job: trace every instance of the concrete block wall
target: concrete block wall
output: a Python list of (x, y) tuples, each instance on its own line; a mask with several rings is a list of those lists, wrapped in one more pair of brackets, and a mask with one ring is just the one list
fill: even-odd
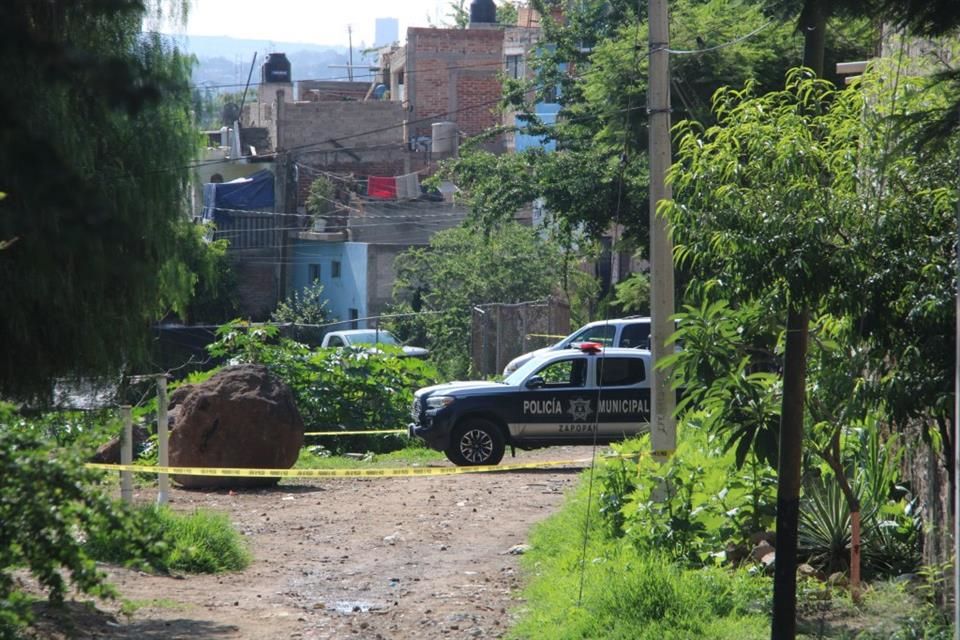
[(278, 120), (279, 133), (276, 138), (279, 148), (290, 149), (310, 145), (313, 150), (335, 150), (337, 146), (327, 141), (336, 140), (344, 147), (351, 148), (404, 143), (403, 132), (403, 122), (406, 116), (402, 105), (390, 102), (340, 102), (300, 102), (283, 104)]
[(408, 134), (430, 136), (432, 122), (443, 120), (456, 122), (459, 129), (469, 135), (475, 135), (498, 122), (493, 110), (502, 94), (498, 74), (503, 67), (503, 53), (504, 33), (502, 29), (454, 29), (410, 28), (407, 33), (406, 88), (411, 120), (415, 121)]
[(264, 248), (266, 249), (245, 250), (241, 253), (231, 255), (231, 266), (237, 278), (240, 313), (242, 317), (256, 321), (266, 320), (276, 307), (279, 294), (279, 270), (280, 256), (278, 248)]
[(333, 81), (313, 80), (303, 80), (297, 82), (297, 101), (320, 102), (363, 101), (370, 90), (370, 82)]
[(393, 298), (393, 288), (396, 278), (396, 269), (395, 264), (397, 256), (414, 247), (406, 244), (369, 244), (367, 258), (367, 310), (370, 315), (380, 315), (386, 311)]

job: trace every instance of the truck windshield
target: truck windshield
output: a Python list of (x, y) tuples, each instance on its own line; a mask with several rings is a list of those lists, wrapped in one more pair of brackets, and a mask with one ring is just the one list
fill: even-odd
[(350, 344), (354, 345), (359, 344), (382, 344), (399, 345), (398, 341), (392, 334), (387, 331), (376, 331), (372, 330), (370, 331), (354, 333), (346, 336)]

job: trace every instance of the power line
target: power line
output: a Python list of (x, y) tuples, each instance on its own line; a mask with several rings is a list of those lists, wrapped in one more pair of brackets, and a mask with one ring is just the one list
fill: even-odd
[[(421, 73), (433, 73), (469, 69), (475, 69), (487, 67), (496, 67), (506, 70), (505, 62), (501, 60), (480, 63), (449, 66), (438, 69), (403, 69), (404, 77)], [(225, 88), (240, 88), (248, 86), (246, 83), (232, 83), (228, 84), (190, 84), (189, 89), (201, 90)], [(330, 77), (308, 78), (294, 80), (289, 84), (294, 84), (302, 82), (332, 82), (349, 81), (349, 76), (332, 76)], [(249, 86), (254, 87), (272, 83), (255, 82), (249, 84)], [(376, 76), (375, 72), (361, 75)]]
[[(250, 160), (256, 158), (263, 160), (277, 157), (282, 154), (287, 154), (333, 143), (329, 140), (321, 142), (307, 143), (255, 157), (243, 156), (239, 158), (205, 161), (179, 166), (145, 171), (135, 175), (142, 176), (165, 172), (197, 168)], [(405, 120), (398, 123), (332, 139), (338, 141), (347, 140), (419, 124), (471, 110), (493, 105), (502, 102), (503, 95), (493, 100), (488, 100), (457, 109), (442, 112), (414, 120)], [(681, 50), (665, 49), (670, 55), (698, 55), (736, 45), (752, 37), (771, 25), (773, 21), (768, 22), (747, 34), (725, 43), (702, 49)], [(324, 149), (319, 151), (330, 153), (346, 151), (371, 150), (377, 148), (388, 148), (394, 146), (406, 145), (407, 141), (399, 141), (395, 143), (338, 149)], [(571, 77), (576, 80), (581, 80), (586, 76), (603, 70), (599, 68), (591, 68)], [(119, 179), (134, 177), (134, 174), (119, 174), (109, 177)], [(581, 121), (601, 117), (605, 114), (578, 117)], [(660, 49), (654, 48), (646, 53), (645, 58)], [(416, 71), (411, 69), (404, 72), (408, 74)]]
[(685, 50), (672, 49), (665, 47), (651, 49), (651, 53), (654, 51), (665, 51), (669, 54), (674, 55), (697, 55), (719, 50), (734, 46), (756, 35), (770, 26), (775, 22), (771, 20), (750, 32), (731, 41), (714, 46), (702, 48)]

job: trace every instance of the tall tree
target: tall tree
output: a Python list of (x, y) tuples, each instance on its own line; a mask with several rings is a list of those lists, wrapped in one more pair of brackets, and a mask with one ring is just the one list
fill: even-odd
[(201, 242), (181, 212), (188, 201), (187, 177), (199, 141), (190, 118), (190, 61), (155, 35), (141, 32), (148, 7), (138, 0), (92, 0), (87, 2), (12, 0), (0, 4), (0, 53), (10, 74), (0, 86), (0, 176), (7, 197), (0, 203), (0, 238), (18, 240), (0, 254), (0, 336), (0, 396), (41, 394), (53, 376), (115, 372), (144, 354), (149, 323), (169, 310), (183, 310), (197, 277), (182, 262), (183, 247)]
[[(505, 107), (516, 113), (516, 133), (537, 137), (557, 150), (528, 149), (514, 157), (495, 157), (479, 149), (463, 148), (461, 158), (447, 169), (471, 203), (472, 213), (487, 226), (510, 217), (518, 205), (541, 196), (548, 210), (589, 237), (600, 237), (616, 217), (625, 228), (626, 244), (646, 248), (648, 221), (646, 139), (646, 94), (647, 56), (642, 52), (647, 38), (645, 5), (627, 0), (591, 0), (572, 4), (563, 23), (543, 19), (543, 41), (550, 44), (533, 52), (531, 80), (505, 81)], [(713, 117), (709, 107), (713, 93), (722, 86), (741, 86), (748, 81), (756, 82), (760, 92), (779, 88), (786, 70), (801, 63), (802, 39), (791, 23), (769, 19), (761, 2), (679, 0), (672, 5), (671, 48), (684, 51), (672, 60), (675, 111), (679, 118), (693, 118), (709, 124)], [(845, 22), (842, 38), (827, 40), (835, 57), (856, 58), (866, 55), (872, 39), (865, 20)], [(537, 103), (560, 103), (556, 122), (545, 122), (537, 115)], [(549, 3), (533, 2), (547, 16)]]
[(677, 192), (670, 213), (678, 243), (678, 257), (700, 269), (724, 274), (732, 286), (747, 292), (776, 292), (787, 318), (781, 406), (777, 516), (777, 549), (773, 637), (783, 638), (795, 635), (795, 580), (801, 470), (808, 324), (811, 311), (845, 297), (840, 294), (856, 277), (851, 239), (862, 222), (857, 204), (855, 153), (862, 99), (856, 92), (836, 92), (830, 84), (798, 70), (789, 74), (785, 90), (756, 97), (749, 91), (722, 90), (716, 100), (717, 125), (704, 131), (689, 124), (679, 144), (678, 163), (671, 172)]
[[(445, 376), (459, 377), (468, 374), (471, 313), (473, 306), (488, 303), (516, 303), (544, 298), (562, 289), (564, 257), (560, 248), (555, 242), (544, 241), (536, 230), (510, 222), (478, 239), (484, 232), (464, 227), (440, 232), (433, 237), (428, 248), (412, 249), (397, 258), (397, 278), (394, 291), (395, 312), (429, 312), (398, 322), (398, 334), (431, 346), (431, 356)], [(584, 273), (572, 268), (569, 278), (587, 277)]]

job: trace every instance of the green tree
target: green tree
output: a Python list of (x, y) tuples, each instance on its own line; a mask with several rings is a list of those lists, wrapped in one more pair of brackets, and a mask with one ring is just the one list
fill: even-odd
[(303, 324), (321, 324), (329, 320), (329, 312), (327, 308), (328, 301), (323, 292), (323, 287), (319, 280), (315, 281), (301, 290), (295, 291), (285, 300), (280, 302), (275, 311), (270, 315), (273, 322)]
[[(615, 218), (625, 227), (624, 246), (637, 246), (645, 255), (648, 239), (646, 104), (647, 57), (640, 52), (647, 39), (645, 7), (628, 1), (606, 2), (591, 0), (570, 6), (563, 25), (545, 17), (543, 23), (545, 47), (536, 51), (530, 64), (535, 76), (529, 81), (504, 80), (505, 107), (517, 113), (516, 133), (532, 135), (556, 146), (556, 152), (533, 149), (511, 156), (495, 156), (477, 148), (464, 148), (459, 159), (447, 164), (446, 174), (454, 179), (471, 205), (472, 213), (486, 226), (510, 217), (519, 205), (543, 197), (546, 208), (572, 228), (580, 229), (588, 238), (605, 234)], [(764, 14), (762, 2), (680, 0), (672, 5), (672, 48), (695, 53), (676, 55), (671, 63), (674, 77), (674, 108), (679, 118), (694, 118), (709, 126), (713, 117), (709, 107), (713, 93), (722, 86), (739, 86), (753, 80), (759, 94), (779, 87), (786, 70), (801, 63), (802, 38), (787, 21), (772, 21)], [(874, 35), (867, 20), (849, 20), (841, 25), (838, 37), (828, 42), (834, 58), (859, 59), (870, 52)], [(536, 115), (536, 103), (558, 101), (561, 110), (556, 123), (546, 124)], [(545, 15), (549, 15), (548, 2), (533, 3)], [(753, 35), (734, 46), (719, 46), (747, 35)]]
[(183, 266), (184, 247), (200, 240), (183, 229), (191, 223), (181, 214), (188, 199), (187, 175), (199, 141), (191, 122), (189, 89), (190, 61), (156, 35), (140, 32), (146, 12), (144, 4), (133, 0), (95, 0), (81, 4), (59, 0), (39, 4), (25, 0), (11, 0), (0, 5), (0, 52), (8, 69), (21, 69), (15, 81), (0, 83), (0, 144), (5, 149), (0, 164), (7, 196), (0, 204), (0, 238), (18, 240), (0, 253), (0, 336), (0, 394), (25, 396), (42, 393), (54, 375), (108, 373), (138, 362), (146, 353), (149, 323), (169, 311), (184, 311), (197, 277)]
[(503, 0), (497, 7), (496, 15), (498, 24), (508, 26), (517, 24), (518, 20), (518, 10), (516, 5), (510, 0)]
[(749, 300), (754, 292), (774, 292), (787, 316), (782, 397), (778, 489), (776, 594), (782, 608), (775, 605), (775, 616), (787, 636), (795, 624), (795, 580), (806, 380), (807, 334), (811, 310), (848, 301), (847, 288), (860, 277), (858, 246), (852, 242), (864, 225), (863, 210), (858, 206), (856, 149), (859, 141), (863, 101), (860, 93), (836, 91), (830, 83), (810, 76), (809, 72), (794, 70), (788, 74), (785, 90), (756, 97), (749, 88), (742, 91), (721, 90), (715, 99), (716, 125), (705, 130), (692, 123), (682, 123), (677, 162), (670, 175), (676, 189), (675, 200), (666, 207), (676, 233), (678, 262), (694, 265), (703, 273), (724, 273), (729, 288), (743, 292), (738, 296)]
[(402, 313), (419, 313), (414, 318), (397, 321), (398, 333), (430, 347), (432, 359), (446, 376), (461, 377), (469, 372), (469, 341), (473, 306), (487, 303), (514, 303), (542, 299), (562, 289), (564, 254), (558, 244), (542, 240), (534, 229), (509, 222), (480, 237), (482, 232), (468, 228), (451, 229), (436, 234), (427, 248), (410, 250), (398, 257), (393, 310)]
[(335, 192), (335, 187), (331, 179), (326, 176), (320, 176), (311, 183), (308, 194), (306, 204), (306, 208), (307, 212), (314, 216), (321, 217), (333, 209)]
[(649, 315), (650, 309), (650, 281), (648, 273), (634, 273), (616, 285), (614, 295), (614, 303), (621, 314)]
[(319, 280), (316, 280), (299, 291), (295, 291), (285, 300), (280, 302), (270, 317), (271, 321), (281, 323), (291, 323), (290, 333), (297, 341), (309, 344), (318, 345), (321, 341), (326, 330), (321, 326), (330, 320), (330, 315), (328, 307), (328, 300), (323, 291), (323, 287)]
[[(217, 341), (209, 346), (210, 355), (227, 358), (231, 364), (246, 362), (263, 364), (290, 386), (308, 431), (383, 429), (403, 428), (408, 421), (414, 390), (437, 382), (437, 371), (430, 363), (420, 359), (403, 357), (400, 347), (380, 345), (374, 354), (362, 347), (312, 349), (296, 341), (278, 337), (277, 327), (251, 326), (241, 322), (232, 322), (217, 329)], [(337, 439), (335, 446), (343, 450), (381, 451), (395, 446), (398, 441), (388, 441), (376, 436), (350, 436)]]

